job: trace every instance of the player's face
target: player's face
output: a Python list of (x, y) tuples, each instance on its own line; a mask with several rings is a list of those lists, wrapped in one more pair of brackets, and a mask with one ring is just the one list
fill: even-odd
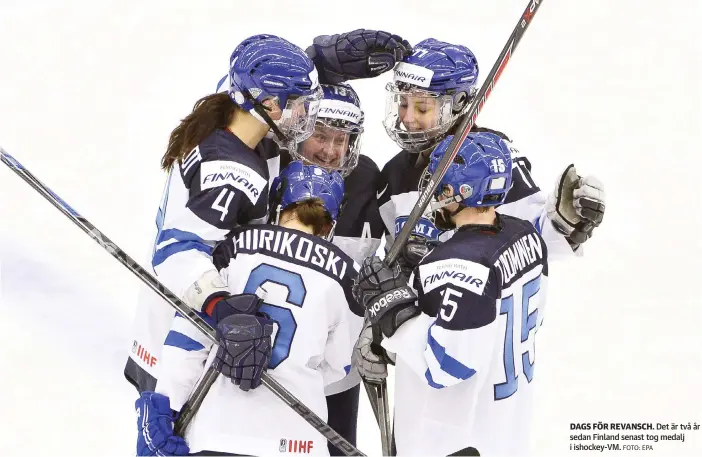
[(344, 157), (349, 145), (349, 133), (339, 131), (317, 122), (313, 135), (302, 143), (301, 152), (302, 156), (310, 162), (321, 166), (325, 168), (337, 168), (341, 166)]
[(406, 129), (411, 132), (422, 131), (430, 129), (437, 126), (439, 117), (439, 99), (435, 97), (431, 97), (416, 95), (403, 95), (400, 97), (399, 114), (400, 120)]

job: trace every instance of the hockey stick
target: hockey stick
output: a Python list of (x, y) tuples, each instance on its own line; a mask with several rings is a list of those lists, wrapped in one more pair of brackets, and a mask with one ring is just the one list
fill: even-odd
[[(543, 0), (529, 0), (526, 8), (477, 94), (473, 100), (446, 151), (424, 189), (421, 192), (417, 202), (410, 213), (406, 222), (386, 255), (384, 260), (387, 265), (392, 265), (400, 254), (408, 241), (416, 224), (428, 206), (431, 199), (448, 169), (457, 154), (459, 148), (468, 135), (492, 90), (497, 82), (540, 6)], [(388, 422), (380, 424), (381, 434), (384, 443), (387, 435), (392, 433), (390, 424), (388, 411), (378, 411), (375, 416), (387, 418)], [(380, 397), (386, 392), (386, 380), (381, 383), (385, 389), (378, 388), (379, 402), (379, 407), (383, 408), (388, 403)]]
[[(39, 180), (15, 159), (0, 147), (0, 160), (31, 186), (121, 263), (125, 266), (186, 319), (207, 336), (214, 344), (218, 345), (215, 329), (211, 326), (176, 296), (115, 244), (85, 218), (78, 213)], [(316, 429), (330, 442), (349, 456), (366, 456), (341, 436), (268, 374), (263, 372), (262, 383)], [(208, 372), (203, 380), (207, 380)]]

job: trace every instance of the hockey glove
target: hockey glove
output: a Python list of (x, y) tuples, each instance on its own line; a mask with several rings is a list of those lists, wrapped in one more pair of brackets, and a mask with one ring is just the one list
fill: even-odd
[(602, 222), (605, 209), (605, 194), (603, 185), (597, 178), (590, 176), (584, 178), (579, 176), (576, 171), (575, 167), (572, 163), (565, 170), (558, 179), (554, 190), (549, 196), (546, 207), (549, 218), (558, 231), (564, 234), (574, 250), (591, 237), (594, 229)]
[(411, 236), (410, 239), (405, 246), (401, 254), (398, 258), (398, 262), (404, 275), (409, 278), (422, 259), (431, 252), (436, 245), (436, 242), (431, 242), (420, 236)]
[(272, 355), (272, 348), (271, 337), (274, 327), (274, 322), (264, 317), (247, 314), (234, 314), (225, 318), (217, 325), (216, 332), (220, 346), (217, 351), (214, 366), (217, 371), (229, 378), (244, 391), (257, 388), (261, 383), (262, 374), (266, 371)]
[(177, 415), (170, 407), (170, 401), (168, 397), (154, 392), (143, 391), (135, 403), (138, 433), (136, 456), (183, 456), (189, 454), (189, 449), (183, 437), (174, 434), (173, 425)]
[[(416, 296), (412, 289), (407, 285), (407, 278), (402, 272), (399, 264), (395, 263), (392, 267), (388, 267), (379, 257), (373, 256), (365, 259), (358, 275), (354, 282), (353, 291), (355, 299), (366, 309), (366, 317), (372, 326), (379, 328), (386, 337), (391, 337), (399, 326), (411, 318), (419, 314), (419, 309), (416, 303)], [(379, 344), (380, 340), (374, 342)]]
[(370, 322), (366, 320), (362, 331), (355, 345), (352, 357), (352, 364), (356, 369), (364, 380), (371, 383), (380, 383), (387, 378), (387, 363), (394, 363), (393, 358), (381, 347), (379, 343), (374, 342), (374, 332)]
[(372, 78), (392, 69), (397, 62), (401, 61), (413, 51), (409, 42), (396, 35), (381, 31), (359, 29), (344, 34), (324, 35), (315, 38), (312, 45), (305, 51), (313, 61), (319, 73), (320, 83), (333, 84), (355, 79)]

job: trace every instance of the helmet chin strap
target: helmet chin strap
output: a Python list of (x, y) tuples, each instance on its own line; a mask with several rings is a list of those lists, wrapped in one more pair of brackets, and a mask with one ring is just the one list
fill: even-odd
[[(292, 140), (285, 135), (284, 135), (275, 122), (271, 118), (268, 113), (270, 109), (252, 97), (248, 90), (244, 90), (243, 93), (246, 99), (252, 103), (254, 112), (250, 113), (259, 120), (266, 123), (282, 143), (288, 143)], [(274, 100), (278, 99), (276, 96)]]
[(324, 235), (324, 239), (325, 239), (328, 241), (332, 241), (337, 223), (335, 219), (333, 222), (332, 220), (332, 225), (329, 231), (325, 237)]

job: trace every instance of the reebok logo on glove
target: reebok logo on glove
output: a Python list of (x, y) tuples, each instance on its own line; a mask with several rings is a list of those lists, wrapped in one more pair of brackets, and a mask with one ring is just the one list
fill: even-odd
[(390, 292), (378, 298), (368, 309), (372, 318), (375, 318), (380, 310), (383, 309), (397, 301), (401, 300), (405, 301), (414, 299), (414, 295), (406, 288), (400, 288)]

